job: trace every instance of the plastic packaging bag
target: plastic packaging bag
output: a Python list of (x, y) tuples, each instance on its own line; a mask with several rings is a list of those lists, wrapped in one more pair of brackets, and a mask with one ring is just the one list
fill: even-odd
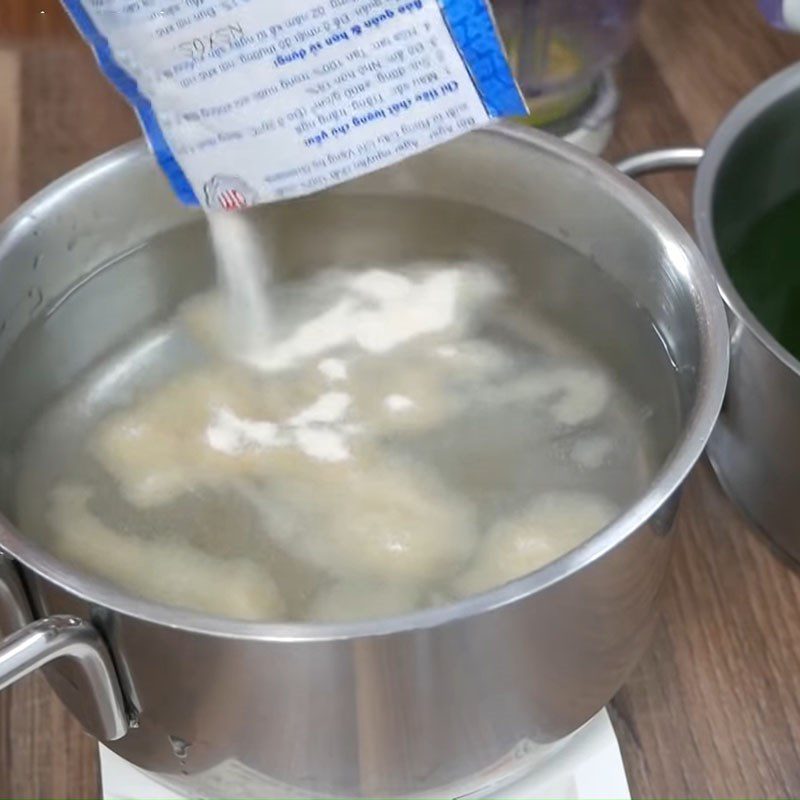
[(62, 0), (77, 26), (95, 51), (102, 70), (136, 110), (153, 151), (179, 198), (186, 203), (230, 209), (307, 194), (380, 168), (445, 141), (500, 116), (527, 113), (511, 73), (486, 0)]

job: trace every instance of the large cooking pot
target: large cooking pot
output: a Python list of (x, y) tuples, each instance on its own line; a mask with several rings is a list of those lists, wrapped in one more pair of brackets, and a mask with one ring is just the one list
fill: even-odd
[[(62, 563), (0, 518), (0, 545), (7, 555), (0, 599), (11, 627), (33, 614), (37, 619), (0, 646), (0, 688), (43, 664), (55, 690), (85, 725), (123, 758), (196, 795), (454, 796), (484, 790), (531, 768), (541, 751), (591, 718), (618, 690), (647, 644), (672, 541), (669, 535), (681, 483), (702, 452), (719, 411), (727, 372), (727, 330), (723, 306), (698, 250), (677, 222), (642, 189), (607, 165), (543, 134), (499, 125), (315, 197), (277, 207), (291, 260), (328, 263), (382, 255), (395, 259), (443, 254), (455, 239), (477, 235), (446, 211), (468, 204), (487, 218), (478, 242), (488, 256), (514, 261), (523, 290), (558, 313), (572, 311), (622, 360), (633, 343), (620, 338), (612, 309), (588, 291), (599, 268), (650, 314), (671, 356), (680, 404), (680, 430), (648, 491), (617, 520), (570, 554), (522, 579), (469, 600), (396, 618), (345, 624), (259, 624), (226, 620), (140, 600)], [(134, 144), (99, 158), (57, 182), (20, 209), (0, 231), (0, 452), (11, 450), (27, 422), (79, 374), (132, 334), (169, 315), (183, 297), (206, 286), (214, 276), (189, 253), (183, 263), (162, 264), (147, 244), (154, 236), (200, 216), (176, 203), (146, 148)], [(408, 200), (390, 226), (347, 217), (347, 201), (391, 196)], [(510, 253), (514, 237), (491, 233), (503, 218), (521, 222), (530, 235), (525, 252)], [(553, 241), (563, 242), (590, 259), (552, 258)], [(8, 351), (24, 330), (39, 325), (30, 347)], [(440, 213), (430, 214), (429, 198), (437, 198)], [(312, 235), (325, 222), (326, 237)]]
[(643, 153), (625, 160), (617, 166), (631, 176), (678, 168), (698, 168), (694, 192), (694, 219), (698, 240), (715, 276), (728, 310), (730, 326), (730, 378), (720, 419), (708, 446), (709, 458), (724, 488), (762, 530), (790, 555), (800, 561), (800, 520), (795, 502), (800, 494), (800, 360), (787, 351), (754, 315), (733, 284), (725, 263), (735, 252), (743, 236), (757, 220), (800, 189), (800, 66), (792, 66), (757, 87), (729, 113), (705, 149), (680, 148)]

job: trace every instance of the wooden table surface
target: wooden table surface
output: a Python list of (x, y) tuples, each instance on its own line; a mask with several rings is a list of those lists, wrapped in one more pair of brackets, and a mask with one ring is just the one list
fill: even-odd
[[(660, 626), (649, 652), (611, 706), (634, 797), (798, 797), (800, 786), (800, 577), (750, 526), (723, 495), (706, 464), (698, 466), (687, 485)], [(756, 0), (645, 0), (639, 40), (620, 68), (622, 108), (617, 131), (607, 154), (610, 158), (653, 147), (706, 142), (725, 113), (744, 94), (774, 72), (800, 58), (800, 38), (770, 30), (755, 10)], [(138, 134), (132, 114), (100, 76), (90, 54), (79, 42), (56, 0), (0, 0), (0, 216), (57, 176), (89, 158)], [(78, 728), (38, 676), (0, 694), (0, 797), (97, 797), (99, 787), (94, 743)], [(686, 225), (690, 225), (690, 174), (653, 177), (646, 183)]]

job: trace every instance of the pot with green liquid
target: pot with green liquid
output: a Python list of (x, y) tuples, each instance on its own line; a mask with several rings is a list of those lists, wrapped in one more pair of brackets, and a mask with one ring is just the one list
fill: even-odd
[(686, 148), (640, 154), (617, 165), (629, 175), (686, 167), (698, 167), (694, 196), (694, 219), (697, 236), (727, 306), (730, 329), (731, 358), (728, 389), (722, 411), (707, 451), (723, 487), (757, 524), (788, 554), (800, 561), (800, 516), (797, 507), (800, 496), (800, 65), (795, 65), (771, 78), (742, 100), (726, 118), (705, 150)]
[(797, 192), (767, 211), (742, 232), (741, 241), (731, 243), (730, 252), (725, 254), (725, 260), (732, 282), (742, 299), (776, 340), (796, 358), (800, 358), (800, 188)]

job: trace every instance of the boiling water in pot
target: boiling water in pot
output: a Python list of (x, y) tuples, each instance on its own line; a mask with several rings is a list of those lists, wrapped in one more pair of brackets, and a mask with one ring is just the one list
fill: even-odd
[[(133, 334), (128, 344), (88, 369), (30, 425), (17, 451), (14, 521), (61, 557), (149, 599), (236, 618), (336, 620), (403, 613), (482, 591), (539, 568), (589, 537), (644, 491), (671, 443), (679, 419), (670, 362), (650, 320), (604, 274), (563, 246), (511, 221), (452, 204), (418, 203), (414, 215), (440, 219), (440, 236), (422, 254), (403, 238), (384, 247), (394, 257), (381, 259), (369, 232), (392, 230), (392, 221), (409, 216), (407, 200), (348, 198), (340, 214), (360, 220), (365, 239), (345, 259), (337, 253), (337, 215), (314, 234), (330, 238), (332, 251), (282, 275), (280, 246), (276, 251), (272, 360), (256, 372), (228, 356), (217, 297), (206, 294), (187, 301), (170, 317)], [(176, 262), (209, 261), (196, 226), (150, 241), (145, 256), (171, 270)], [(104, 292), (122, 291), (126, 273), (137, 268), (141, 252), (112, 264), (62, 304), (58, 314), (74, 313)], [(42, 333), (35, 325), (17, 344), (20, 362)], [(558, 279), (581, 270), (566, 299)], [(554, 276), (543, 278), (535, 258), (545, 259)]]

